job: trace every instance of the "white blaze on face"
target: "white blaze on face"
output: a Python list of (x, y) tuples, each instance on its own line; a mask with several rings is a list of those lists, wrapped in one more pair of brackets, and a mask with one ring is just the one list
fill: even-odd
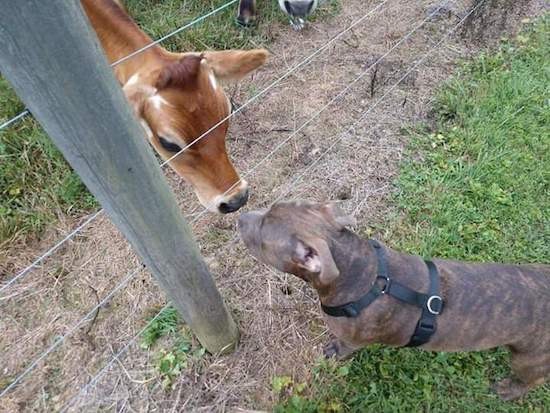
[(132, 75), (129, 79), (124, 86), (125, 87), (134, 85), (138, 83), (139, 79), (139, 74), (135, 73), (137, 74)]
[(153, 105), (154, 108), (161, 111), (162, 105), (166, 105), (170, 106), (170, 105), (163, 97), (158, 94), (155, 94), (155, 95), (149, 98), (149, 100)]
[(212, 87), (215, 91), (217, 88), (217, 81), (214, 74), (211, 71), (209, 74), (209, 80)]

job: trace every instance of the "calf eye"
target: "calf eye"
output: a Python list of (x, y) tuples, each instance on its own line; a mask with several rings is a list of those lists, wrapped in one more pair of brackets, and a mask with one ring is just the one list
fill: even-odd
[(181, 151), (181, 147), (178, 145), (167, 140), (162, 137), (159, 137), (159, 142), (164, 149), (171, 152), (177, 152)]

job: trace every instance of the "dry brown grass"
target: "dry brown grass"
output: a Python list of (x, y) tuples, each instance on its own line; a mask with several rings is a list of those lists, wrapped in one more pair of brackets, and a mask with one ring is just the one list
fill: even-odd
[[(306, 381), (327, 334), (320, 320), (315, 294), (300, 281), (259, 264), (248, 255), (234, 231), (236, 216), (206, 216), (194, 225), (196, 237), (220, 289), (239, 324), (242, 335), (238, 351), (227, 357), (207, 356), (183, 372), (170, 391), (163, 390), (152, 362), (155, 354), (133, 345), (86, 396), (80, 397), (70, 411), (230, 411), (235, 408), (268, 408), (274, 402), (270, 380), (277, 375), (288, 375)], [(346, 126), (359, 116), (458, 20), (452, 15), (466, 10), (465, 2), (456, 1), (449, 12), (434, 19), (380, 64), (374, 82), (371, 74), (345, 98), (291, 140), (250, 177), (252, 193), (249, 208), (264, 207), (281, 196), (321, 200), (339, 199), (348, 211), (354, 212), (366, 233), (384, 230), (376, 227), (391, 208), (387, 202), (406, 141), (400, 128), (426, 119), (433, 91), (449, 74), (458, 60), (475, 51), (477, 46), (454, 37), (384, 100), (370, 115), (291, 188), (289, 184), (316, 160)], [(0, 389), (87, 312), (140, 262), (112, 224), (103, 216), (13, 288), (1, 299), (0, 342)], [(393, 1), (315, 60), (234, 119), (230, 132), (229, 149), (240, 171), (251, 169), (258, 161), (425, 17), (430, 2)], [(145, 323), (145, 318), (165, 304), (165, 297), (147, 271), (143, 270), (101, 310), (91, 328), (86, 324), (53, 353), (0, 404), (1, 411), (58, 411)], [(273, 25), (278, 41), (269, 46), (274, 55), (266, 69), (236, 87), (237, 100), (242, 102), (345, 27), (376, 2), (370, 1), (346, 0), (342, 14), (297, 33), (284, 26)], [(11, 275), (78, 223), (63, 219), (39, 242), (29, 245), (12, 245), (2, 253), (2, 273)], [(184, 212), (192, 216), (201, 210), (191, 192), (171, 171), (166, 172)]]

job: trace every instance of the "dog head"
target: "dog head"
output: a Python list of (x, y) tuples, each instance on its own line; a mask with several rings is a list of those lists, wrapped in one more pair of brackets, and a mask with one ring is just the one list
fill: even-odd
[(335, 238), (349, 225), (354, 225), (354, 219), (346, 215), (333, 203), (324, 203), (318, 204), (301, 201), (299, 202), (283, 202), (275, 204), (268, 210), (259, 210), (241, 214), (238, 223), (238, 229), (245, 244), (253, 255), (263, 262), (285, 272), (293, 274), (309, 282), (316, 288), (322, 288), (331, 284), (339, 275), (339, 271), (334, 260), (330, 249), (331, 239)]

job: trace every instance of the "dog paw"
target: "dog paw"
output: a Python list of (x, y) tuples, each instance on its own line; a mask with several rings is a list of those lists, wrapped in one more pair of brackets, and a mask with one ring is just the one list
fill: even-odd
[(338, 357), (339, 353), (339, 345), (338, 341), (334, 340), (326, 344), (323, 348), (323, 353), (324, 357), (328, 359), (334, 357), (334, 358)]
[(356, 348), (348, 346), (347, 344), (339, 340), (335, 339), (326, 344), (323, 349), (323, 353), (326, 358), (336, 358), (337, 360), (342, 361), (349, 359), (353, 354)]
[(514, 400), (524, 395), (528, 390), (528, 386), (525, 384), (511, 378), (506, 378), (492, 385), (493, 392), (494, 390), (503, 401), (509, 401)]

